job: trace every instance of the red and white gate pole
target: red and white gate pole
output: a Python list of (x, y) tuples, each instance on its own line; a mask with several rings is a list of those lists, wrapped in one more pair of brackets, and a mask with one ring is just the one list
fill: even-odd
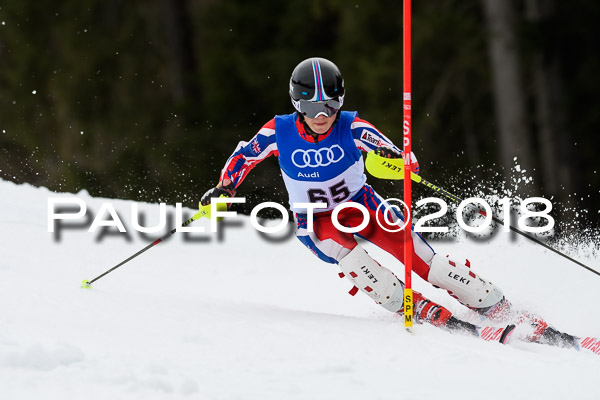
[(411, 165), (412, 161), (411, 142), (411, 0), (403, 0), (403, 139), (404, 177), (404, 202), (406, 205), (405, 215), (406, 223), (404, 230), (404, 253), (405, 275), (404, 305), (405, 327), (410, 328), (413, 324), (413, 297), (411, 277), (412, 271), (412, 266), (413, 244), (411, 234), (412, 221), (411, 212), (412, 207), (411, 202)]

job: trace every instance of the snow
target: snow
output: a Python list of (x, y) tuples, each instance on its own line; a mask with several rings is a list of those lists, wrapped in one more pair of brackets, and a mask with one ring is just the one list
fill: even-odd
[[(47, 230), (48, 197), (82, 198), (95, 215), (103, 202), (110, 202), (130, 230), (132, 201), (92, 198), (85, 190), (75, 194), (59, 194), (40, 188), (0, 181), (0, 399), (391, 399), (406, 398), (429, 399), (597, 399), (600, 356), (516, 341), (506, 346), (446, 332), (428, 325), (416, 325), (411, 335), (403, 328), (403, 320), (373, 303), (366, 295), (349, 296), (350, 282), (339, 278), (337, 267), (320, 262), (292, 236), (276, 242), (264, 240), (243, 215), (223, 228), (219, 234), (189, 234), (186, 241), (180, 232), (94, 283), (92, 290), (80, 289), (81, 280), (95, 277), (149, 244), (137, 232), (129, 231), (130, 242), (122, 235), (99, 236), (84, 229), (62, 231), (60, 242)], [(540, 313), (557, 328), (579, 335), (600, 336), (599, 277), (521, 238), (500, 231), (491, 238), (479, 240), (465, 238), (431, 243), (437, 252), (451, 254), (455, 259), (469, 258), (475, 270), (500, 285), (512, 302)], [(472, 318), (472, 314), (443, 292), (415, 277), (413, 287), (465, 318)], [(390, 256), (365, 244), (380, 262), (403, 277), (402, 266)], [(158, 223), (159, 205), (137, 204), (147, 217), (145, 227)], [(583, 257), (579, 260), (598, 269), (597, 260)], [(198, 221), (195, 225), (208, 227), (208, 221)]]

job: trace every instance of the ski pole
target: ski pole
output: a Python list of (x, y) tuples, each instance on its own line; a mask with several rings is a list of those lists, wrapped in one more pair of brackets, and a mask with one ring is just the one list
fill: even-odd
[[(100, 275), (91, 280), (83, 280), (81, 286), (83, 288), (91, 288), (91, 284), (106, 275), (128, 262), (151, 248), (165, 240), (176, 232), (178, 228), (173, 228), (169, 233), (153, 242), (144, 248), (123, 261)], [(185, 227), (194, 221), (203, 217), (210, 218), (211, 212), (211, 203), (205, 206), (201, 206), (199, 212), (194, 215), (193, 217), (182, 223), (182, 227)], [(217, 203), (217, 211), (223, 211), (228, 207), (223, 203)], [(223, 195), (219, 196), (223, 198)]]
[[(381, 179), (386, 179), (399, 180), (404, 178), (403, 159), (389, 159), (378, 155), (374, 152), (368, 152), (365, 164), (368, 171), (374, 176)], [(555, 253), (567, 259), (597, 275), (600, 276), (600, 272), (555, 249), (536, 238), (531, 236), (508, 223), (508, 228), (513, 231)], [(424, 185), (438, 193), (458, 203), (463, 201), (461, 198), (434, 184), (426, 180), (420, 176), (411, 172), (411, 180)], [(492, 215), (491, 217), (494, 222), (505, 225), (502, 220)], [(484, 210), (478, 210), (481, 215), (486, 216)]]
[[(106, 275), (138, 256), (168, 238), (176, 232), (178, 228), (173, 228), (169, 233), (162, 237), (156, 240), (144, 248), (118, 264), (91, 280), (83, 280), (81, 286), (83, 288), (91, 289), (91, 284)], [(183, 223), (182, 226), (183, 227), (187, 226), (195, 220), (194, 216)]]

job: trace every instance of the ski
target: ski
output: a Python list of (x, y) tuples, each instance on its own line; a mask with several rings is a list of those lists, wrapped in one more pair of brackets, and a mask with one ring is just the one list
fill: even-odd
[[(508, 344), (513, 336), (517, 339), (525, 342), (534, 343), (575, 350), (584, 353), (588, 353), (596, 355), (600, 355), (600, 338), (590, 336), (582, 337), (577, 337), (557, 330), (550, 326), (546, 326), (538, 337), (530, 335), (521, 336), (519, 335), (513, 335), (517, 325), (511, 324), (504, 328), (491, 326), (475, 326), (476, 331), (479, 338), (486, 341), (495, 341), (504, 344)], [(458, 328), (464, 331), (464, 328)], [(472, 329), (468, 330), (473, 333)]]
[(589, 352), (596, 355), (600, 355), (600, 338), (586, 337), (584, 338), (579, 338), (577, 342), (577, 350), (584, 352)]
[(490, 326), (478, 326), (452, 316), (449, 318), (444, 327), (452, 332), (466, 332), (485, 341), (496, 342), (503, 344), (508, 344), (516, 326), (513, 323), (504, 327)]
[(479, 326), (455, 317), (445, 308), (423, 297), (416, 291), (416, 304), (414, 318), (416, 323), (421, 323), (425, 322), (437, 327), (447, 330), (451, 332), (466, 333), (474, 336), (486, 341), (494, 342), (498, 342), (502, 344), (507, 344), (515, 328), (515, 324), (510, 324), (503, 327), (487, 326)]
[(492, 326), (478, 327), (479, 338), (486, 341), (496, 341), (502, 344), (508, 344), (514, 330), (516, 326), (512, 324), (503, 328), (493, 327)]
[(515, 323), (518, 328), (516, 338), (525, 342), (535, 343), (557, 347), (573, 349), (585, 353), (591, 353), (596, 355), (600, 355), (600, 338), (590, 336), (582, 337), (578, 337), (558, 330), (551, 326), (542, 318), (534, 314), (521, 310), (516, 313), (517, 319)]
[(573, 349), (585, 353), (591, 353), (596, 355), (600, 355), (600, 339), (589, 336), (583, 337), (578, 337), (567, 333), (561, 332), (550, 326), (546, 326), (541, 335), (538, 337), (527, 336), (523, 338), (524, 341), (557, 347)]

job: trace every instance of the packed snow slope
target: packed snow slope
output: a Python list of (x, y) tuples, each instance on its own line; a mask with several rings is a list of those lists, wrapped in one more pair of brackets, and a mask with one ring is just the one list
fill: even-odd
[[(364, 295), (349, 296), (350, 282), (339, 278), (337, 267), (322, 263), (293, 237), (280, 237), (278, 242), (264, 240), (243, 216), (216, 234), (176, 234), (93, 284), (92, 290), (80, 289), (81, 280), (95, 277), (151, 243), (132, 230), (132, 202), (93, 198), (86, 193), (56, 194), (44, 189), (0, 180), (0, 400), (41, 399), (405, 399), (600, 399), (598, 383), (600, 356), (517, 341), (505, 346), (423, 325), (416, 326), (412, 335), (403, 328), (403, 320), (381, 308)], [(486, 240), (463, 239), (431, 243), (436, 250), (459, 259), (469, 258), (475, 271), (498, 283), (515, 304), (535, 311), (558, 328), (579, 335), (600, 336), (600, 278), (529, 242), (501, 232)], [(95, 218), (103, 201), (112, 203), (130, 234), (99, 237), (85, 228), (62, 230), (59, 242), (48, 230), (48, 197), (81, 198)], [(415, 277), (413, 286), (466, 319), (473, 316), (448, 295)], [(380, 262), (403, 277), (402, 265), (372, 246), (365, 244)], [(137, 204), (146, 217), (145, 226), (153, 226), (159, 219), (159, 205)], [(580, 254), (580, 260), (598, 269), (598, 261)], [(65, 222), (82, 225), (86, 218)], [(191, 225), (208, 227), (208, 220)], [(147, 236), (161, 237), (164, 232)]]

